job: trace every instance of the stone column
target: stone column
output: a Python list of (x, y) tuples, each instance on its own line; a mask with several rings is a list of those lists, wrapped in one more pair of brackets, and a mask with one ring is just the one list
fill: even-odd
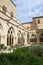
[(1, 33), (0, 35), (0, 44), (1, 42)]
[(28, 45), (27, 40), (27, 33), (25, 33), (25, 41), (24, 45), (27, 46)]
[(37, 43), (39, 43), (40, 42), (39, 37), (39, 33), (37, 33)]

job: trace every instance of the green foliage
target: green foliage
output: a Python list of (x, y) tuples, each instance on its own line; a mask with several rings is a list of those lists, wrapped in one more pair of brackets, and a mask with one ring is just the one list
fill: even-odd
[(43, 42), (38, 43), (43, 46)]
[(28, 47), (24, 47), (22, 48), (17, 48), (16, 51), (15, 49), (13, 53), (7, 54), (0, 54), (0, 65), (43, 65), (43, 63), (41, 59), (39, 59), (41, 58), (35, 55), (30, 52)]
[(15, 50), (17, 51), (14, 51), (15, 61), (16, 61), (18, 65), (43, 65), (41, 62), (40, 64), (41, 61), (39, 57), (33, 54), (29, 51), (28, 47), (26, 48), (19, 48)]
[(0, 50), (4, 48), (4, 44), (0, 44)]
[(6, 50), (7, 48), (4, 44), (0, 44), (0, 50), (3, 50), (1, 49)]
[(43, 45), (39, 44), (32, 44), (29, 48), (30, 51), (35, 54), (39, 56), (42, 56), (43, 54)]
[(37, 42), (33, 43), (32, 45), (37, 44), (43, 45), (43, 42), (35, 43)]
[(4, 54), (0, 54), (0, 65), (11, 65), (11, 63), (7, 57), (5, 56), (8, 56)]

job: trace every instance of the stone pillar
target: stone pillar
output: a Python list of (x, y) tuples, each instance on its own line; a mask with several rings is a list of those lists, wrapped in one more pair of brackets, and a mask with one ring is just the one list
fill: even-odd
[(40, 42), (39, 37), (39, 33), (37, 33), (37, 43), (39, 43)]
[(24, 45), (27, 46), (28, 45), (27, 42), (27, 33), (25, 33), (25, 41)]
[(0, 35), (0, 44), (1, 42), (1, 33)]
[(31, 43), (30, 40), (30, 36), (29, 39), (29, 45)]

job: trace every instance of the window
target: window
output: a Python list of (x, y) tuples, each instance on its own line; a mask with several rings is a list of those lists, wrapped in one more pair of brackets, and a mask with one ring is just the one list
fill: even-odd
[(34, 36), (34, 34), (31, 35)]
[(29, 30), (29, 26), (27, 26), (27, 30)]
[(13, 45), (13, 40), (14, 42), (13, 37), (14, 39), (13, 33), (14, 31), (12, 27), (10, 27), (8, 31), (7, 38), (7, 45), (11, 45), (9, 46)]
[(40, 20), (38, 20), (38, 24), (40, 24)]
[(24, 37), (24, 33), (21, 33), (20, 29), (18, 32), (18, 44), (23, 45), (24, 45), (25, 40)]
[(37, 42), (37, 39), (35, 34), (32, 34), (31, 39), (30, 37), (30, 42)]
[(6, 9), (7, 9), (4, 5), (2, 7), (4, 15), (6, 13)]
[(11, 14), (11, 18), (13, 18), (13, 12), (11, 10), (10, 16)]
[(30, 42), (37, 42), (37, 38), (32, 39), (34, 38), (30, 38)]
[(43, 42), (43, 33), (41, 33), (39, 37), (40, 37), (40, 42)]

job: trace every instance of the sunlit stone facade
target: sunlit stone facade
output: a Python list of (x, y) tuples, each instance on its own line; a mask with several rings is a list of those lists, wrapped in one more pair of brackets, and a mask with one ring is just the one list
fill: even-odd
[(22, 24), (29, 32), (29, 43), (33, 43), (34, 42), (38, 43), (43, 42), (43, 16), (37, 16), (39, 17), (34, 17), (32, 20), (32, 22), (27, 22)]
[(25, 46), (29, 45), (34, 42), (40, 43), (38, 42), (43, 42), (43, 16), (35, 17), (32, 19), (32, 22), (22, 23), (19, 22), (21, 21), (17, 21), (16, 18), (16, 5), (11, 1), (13, 0), (0, 0), (0, 44), (4, 44), (6, 46), (15, 46), (16, 45), (21, 46)]
[(13, 0), (0, 0), (0, 44), (4, 44), (6, 46), (10, 46), (14, 45), (12, 46), (17, 45), (21, 46), (26, 45), (24, 46), (28, 45), (27, 42), (27, 34), (28, 30), (26, 29), (24, 29), (26, 28), (22, 26), (20, 22), (19, 24), (19, 21), (16, 20), (16, 5), (11, 1)]

